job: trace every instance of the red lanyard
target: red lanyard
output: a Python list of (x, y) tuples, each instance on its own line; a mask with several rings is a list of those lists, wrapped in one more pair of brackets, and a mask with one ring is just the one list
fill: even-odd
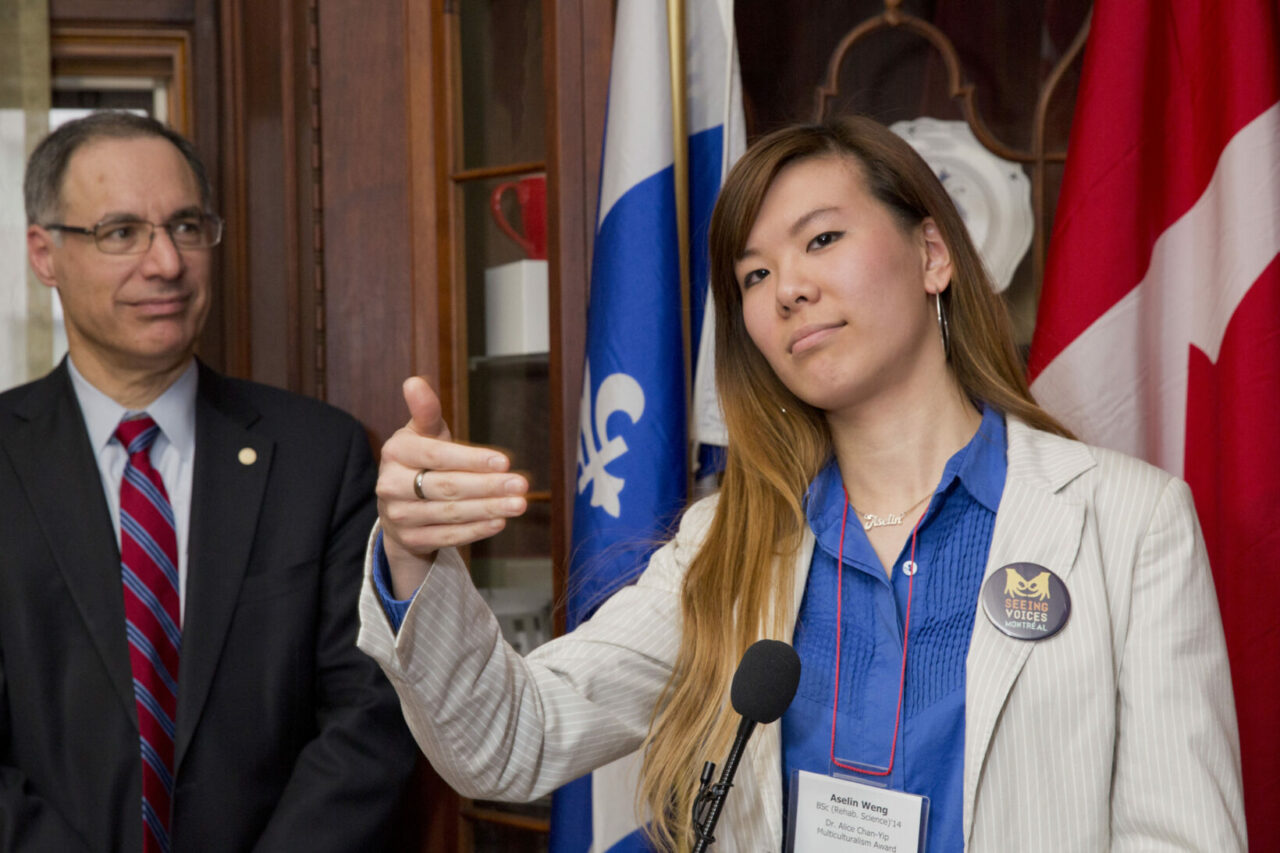
[(909, 562), (904, 565), (904, 572), (909, 566), (908, 595), (902, 644), (903, 648), (898, 699), (895, 714), (895, 725), (888, 767), (882, 771), (868, 770), (840, 762), (835, 756), (836, 721), (838, 712), (842, 614), (842, 589), (844, 540), (849, 506), (849, 500), (846, 490), (837, 563), (837, 606), (834, 693), (830, 748), (830, 759), (832, 764), (843, 769), (870, 776), (889, 776), (894, 764), (905, 684), (905, 671), (914, 577), (918, 568), (915, 559), (917, 535), (920, 524), (927, 515), (932, 499), (913, 527)]

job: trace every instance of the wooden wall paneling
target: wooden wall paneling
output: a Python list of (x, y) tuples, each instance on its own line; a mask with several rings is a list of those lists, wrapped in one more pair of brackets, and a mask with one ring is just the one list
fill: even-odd
[(359, 416), (380, 443), (406, 420), (399, 384), (413, 369), (412, 207), (407, 194), (413, 178), (407, 147), (408, 121), (405, 109), (406, 61), (405, 36), (406, 7), (404, 2), (363, 3), (346, 0), (319, 0), (317, 5), (319, 68), (323, 244), (326, 400)]
[(436, 155), (435, 161), (438, 257), (438, 297), (436, 325), (439, 331), (437, 385), (445, 418), (455, 436), (469, 436), (467, 383), (467, 297), (464, 278), (465, 221), (460, 210), (460, 188), (454, 186), (452, 174), (462, 161), (459, 153), (462, 145), (461, 82), (458, 57), (460, 34), (459, 8), (456, 0), (431, 0), (433, 19), (431, 53), (434, 63), (434, 89), (437, 99), (434, 106)]
[(292, 221), (296, 226), (291, 236), (290, 272), (297, 284), (294, 307), (297, 313), (297, 361), (291, 366), (297, 373), (297, 390), (323, 399), (327, 398), (325, 335), (327, 319), (324, 309), (325, 282), (323, 260), (323, 179), (321, 164), (318, 7), (316, 0), (288, 0), (293, 27), (284, 45), (289, 48), (292, 70), (287, 76), (284, 130), (284, 147), (298, 167), (291, 174), (291, 186), (286, 186), (286, 205), (292, 207)]
[(254, 82), (247, 90), (242, 109), (246, 127), (248, 233), (251, 316), (252, 375), (256, 379), (317, 397), (325, 398), (325, 360), (319, 341), (323, 339), (326, 318), (322, 309), (324, 282), (317, 251), (323, 236), (319, 224), (318, 82), (314, 0), (278, 0), (244, 4), (245, 78)]
[(313, 342), (318, 334), (313, 278), (315, 233), (312, 198), (318, 194), (312, 166), (314, 100), (312, 88), (309, 3), (305, 0), (274, 0), (270, 2), (230, 1), (223, 6), (228, 175), (226, 182), (228, 233), (228, 332), (237, 374), (306, 394), (323, 396), (323, 367)]
[[(581, 188), (581, 203), (587, 214), (585, 225), (588, 246), (584, 260), (588, 272), (591, 264), (594, 236), (597, 218), (598, 188), (603, 156), (603, 145), (614, 33), (613, 4), (579, 1), (582, 29), (581, 75), (583, 83), (581, 110), (581, 123), (584, 135), (583, 159), (585, 180)], [(585, 312), (580, 327), (585, 333)]]
[[(410, 281), (408, 294), (412, 327), (410, 361), (400, 380), (412, 374), (426, 375), (435, 389), (441, 390), (441, 377), (445, 370), (441, 328), (450, 314), (448, 253), (441, 250), (441, 231), (449, 220), (442, 207), (447, 204), (448, 180), (443, 156), (445, 129), (438, 112), (443, 106), (444, 65), (439, 46), (440, 10), (436, 2), (408, 2), (405, 7), (404, 31), (405, 75), (403, 106), (408, 124), (409, 181), (407, 187), (410, 216)], [(412, 811), (420, 820), (420, 851), (460, 851), (459, 797), (421, 758), (416, 779), (416, 796)], [(394, 383), (394, 403), (399, 406), (399, 426), (406, 418), (398, 381)]]
[(202, 4), (199, 0), (112, 0), (48, 0), (51, 21), (98, 21), (164, 23), (188, 23), (194, 18), (196, 7)]
[(259, 2), (240, 0), (240, 30), (235, 34), (241, 43), (240, 58), (244, 83), (238, 110), (242, 124), (244, 161), (243, 187), (245, 219), (236, 225), (244, 238), (249, 317), (250, 376), (257, 381), (296, 390), (296, 372), (290, 370), (290, 354), (297, 349), (296, 276), (291, 280), (289, 258), (296, 250), (297, 218), (287, 189), (295, 182), (297, 164), (285, 146), (284, 129), (291, 119), (284, 113), (292, 69), (285, 41), (292, 28), (282, 0)]
[[(547, 205), (548, 215), (549, 364), (551, 395), (550, 415), (552, 498), (551, 562), (553, 575), (552, 590), (567, 589), (573, 500), (576, 489), (576, 473), (567, 467), (576, 459), (577, 429), (566, 405), (572, 387), (581, 388), (582, 345), (568, 351), (570, 330), (585, 323), (585, 289), (582, 284), (590, 268), (584, 268), (588, 240), (582, 223), (591, 213), (582, 203), (581, 181), (584, 142), (577, 128), (561, 127), (573, 105), (582, 101), (582, 80), (574, 71), (581, 66), (582, 32), (577, 0), (543, 0), (543, 32), (545, 89), (548, 97), (547, 144)], [(556, 635), (565, 633), (565, 596), (558, 594), (553, 598), (553, 626)], [(563, 313), (578, 314), (577, 303), (582, 304), (582, 322), (576, 324)], [(574, 361), (579, 365), (576, 378), (569, 376)]]
[[(613, 31), (612, 4), (583, 0), (544, 0), (543, 11), (546, 92), (548, 96), (548, 209), (555, 214), (548, 217), (550, 314), (551, 435), (558, 438), (551, 447), (553, 590), (565, 590), (571, 541), (572, 513), (577, 481), (576, 463), (592, 241), (594, 234)], [(554, 618), (556, 634), (564, 631), (564, 595), (557, 593)]]
[(219, 128), (223, 157), (220, 165), (221, 213), (226, 222), (221, 250), (220, 298), (214, 300), (201, 342), (202, 355), (217, 346), (221, 357), (208, 359), (229, 374), (244, 378), (251, 376), (252, 366), (248, 261), (248, 207), (246, 198), (245, 89), (244, 49), (242, 3), (232, 0), (222, 4), (219, 13), (221, 91), (219, 100), (222, 119)]
[[(190, 113), (192, 138), (202, 153), (209, 179), (215, 194), (214, 206), (223, 212), (225, 199), (222, 195), (223, 159), (224, 153), (222, 127), (222, 80), (220, 74), (222, 45), (219, 0), (195, 0), (190, 4), (193, 17), (190, 23), (192, 34), (191, 54), (192, 92)], [(224, 301), (229, 288), (236, 280), (227, 261), (225, 251), (215, 254), (214, 279), (217, 288), (200, 342), (200, 356), (217, 369), (231, 372), (226, 356), (227, 338), (224, 320)]]
[(289, 312), (297, 321), (290, 326), (290, 359), (287, 365), (291, 387), (323, 398), (325, 394), (325, 363), (322, 345), (326, 318), (323, 311), (324, 278), (318, 252), (323, 236), (320, 220), (318, 82), (315, 17), (315, 0), (282, 0), (285, 8), (279, 40), (283, 61), (281, 65), (281, 144), (287, 162), (293, 165), (282, 174), (285, 221), (289, 223), (285, 256), (286, 277), (291, 285), (287, 294)]
[[(192, 6), (193, 17), (190, 23), (192, 35), (190, 68), (192, 77), (190, 110), (191, 130), (194, 139), (209, 140), (215, 152), (220, 150), (220, 80), (219, 76), (221, 41), (220, 33), (219, 0), (195, 0)], [(216, 191), (220, 165), (218, 157), (205, 165)]]
[[(438, 390), (442, 369), (441, 318), (448, 315), (441, 300), (441, 281), (447, 281), (446, 253), (441, 251), (441, 229), (448, 220), (441, 210), (442, 196), (441, 187), (446, 186), (445, 165), (441, 156), (443, 127), (437, 120), (443, 94), (440, 89), (444, 79), (441, 53), (435, 42), (437, 28), (432, 24), (437, 11), (436, 3), (410, 2), (405, 6), (405, 31), (406, 77), (404, 89), (404, 108), (408, 123), (408, 155), (410, 166), (408, 190), (411, 215), (410, 244), (410, 293), (412, 329), (410, 366), (405, 375), (425, 374)], [(403, 414), (402, 396), (396, 396)]]

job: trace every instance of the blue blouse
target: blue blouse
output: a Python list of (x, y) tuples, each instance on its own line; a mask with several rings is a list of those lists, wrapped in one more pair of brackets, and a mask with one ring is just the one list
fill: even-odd
[[(797, 695), (782, 719), (783, 780), (789, 792), (792, 771), (802, 769), (821, 774), (834, 773), (930, 798), (928, 849), (933, 852), (962, 850), (965, 663), (997, 511), (1006, 476), (1006, 434), (1003, 416), (988, 407), (972, 440), (949, 459), (917, 537), (915, 575), (900, 728), (891, 775), (865, 777), (833, 766), (830, 755), (835, 666), (836, 566), (845, 498), (838, 465), (832, 460), (812, 482), (806, 500), (806, 517), (817, 539), (793, 640), (803, 664)], [(845, 533), (839, 715), (836, 726), (835, 757), (840, 763), (883, 769), (889, 766), (901, 677), (903, 628), (910, 580), (901, 569), (910, 556), (909, 537), (889, 578), (851, 509)]]

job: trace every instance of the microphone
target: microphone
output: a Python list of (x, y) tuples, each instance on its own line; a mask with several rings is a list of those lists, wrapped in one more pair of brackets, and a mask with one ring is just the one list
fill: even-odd
[(693, 807), (693, 827), (696, 840), (693, 853), (703, 853), (714, 840), (714, 830), (748, 738), (757, 723), (768, 724), (778, 719), (785, 711), (795, 695), (800, 675), (800, 659), (791, 645), (780, 641), (764, 639), (753, 643), (744, 654), (732, 679), (730, 697), (732, 706), (742, 717), (735, 739), (727, 757), (718, 784), (711, 784), (716, 765), (709, 761), (704, 764), (700, 779), (700, 788)]

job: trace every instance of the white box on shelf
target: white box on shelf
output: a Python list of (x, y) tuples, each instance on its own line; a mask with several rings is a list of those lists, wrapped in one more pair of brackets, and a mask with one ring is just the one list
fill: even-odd
[(547, 260), (523, 260), (485, 269), (485, 353), (489, 356), (514, 355), (548, 352), (549, 346), (548, 279)]

